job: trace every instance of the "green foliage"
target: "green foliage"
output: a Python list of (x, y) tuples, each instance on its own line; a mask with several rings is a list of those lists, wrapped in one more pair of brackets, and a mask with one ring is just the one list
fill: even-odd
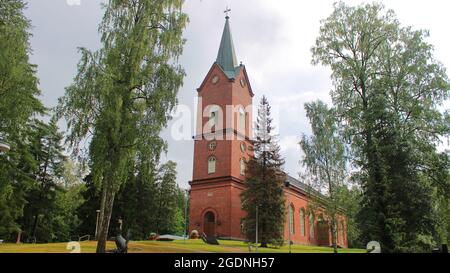
[[(115, 236), (120, 232), (119, 227), (116, 223), (120, 217), (123, 221), (123, 234), (129, 235), (132, 240), (147, 240), (152, 232), (156, 232), (159, 234), (175, 234), (182, 235), (184, 228), (184, 209), (186, 197), (184, 193), (176, 183), (176, 164), (170, 161), (159, 167), (155, 166), (150, 168), (143, 168), (151, 172), (147, 175), (143, 174), (143, 169), (137, 166), (130, 172), (126, 182), (122, 186), (118, 193), (114, 206), (114, 211), (112, 217), (112, 223), (114, 224), (109, 231), (109, 236)], [(86, 200), (79, 208), (77, 213), (81, 218), (81, 223), (78, 230), (79, 234), (89, 234), (93, 235), (95, 230), (96, 212), (99, 207), (100, 193), (88, 175), (86, 179), (86, 188), (82, 194)]]
[[(440, 136), (449, 134), (448, 118), (439, 111), (438, 106), (449, 97), (450, 86), (444, 67), (433, 58), (433, 47), (425, 41), (429, 32), (406, 27), (402, 27), (391, 10), (386, 11), (381, 4), (368, 4), (352, 7), (340, 2), (335, 5), (335, 9), (331, 16), (323, 20), (319, 36), (313, 49), (313, 63), (331, 66), (334, 89), (331, 93), (337, 112), (337, 116), (341, 119), (347, 141), (351, 144), (354, 167), (361, 171), (356, 175), (363, 189), (362, 207), (359, 216), (359, 221), (362, 233), (361, 241), (379, 240), (385, 252), (413, 249), (418, 237), (431, 236), (435, 231), (436, 224), (432, 206), (432, 197), (433, 187), (448, 193), (448, 174), (444, 175), (443, 161), (437, 156), (436, 149)], [(435, 179), (445, 177), (447, 180)]]
[(19, 164), (14, 167), (14, 161), (10, 160), (14, 173), (9, 173), (16, 183), (11, 183), (7, 192), (3, 194), (6, 206), (0, 208), (7, 213), (2, 215), (0, 237), (14, 241), (17, 233), (21, 231), (23, 241), (51, 242), (58, 241), (67, 241), (73, 233), (74, 228), (78, 225), (78, 220), (74, 209), (83, 201), (79, 195), (81, 185), (77, 183), (73, 173), (69, 169), (71, 165), (66, 163), (66, 157), (62, 154), (63, 150), (61, 145), (62, 135), (58, 130), (55, 118), (47, 124), (35, 119), (29, 122), (20, 146), (12, 155), (20, 155)]
[[(310, 178), (311, 186), (319, 192), (326, 189), (326, 203), (311, 196), (311, 201), (312, 206), (318, 206), (324, 209), (324, 213), (330, 224), (334, 252), (337, 253), (337, 218), (341, 212), (342, 201), (336, 192), (345, 185), (345, 175), (346, 169), (345, 148), (341, 137), (338, 130), (338, 121), (336, 117), (334, 109), (329, 109), (327, 105), (321, 101), (305, 104), (305, 109), (311, 125), (313, 134), (311, 137), (303, 136), (300, 145), (304, 153), (302, 160), (302, 164), (306, 167), (307, 171), (306, 175)], [(314, 202), (318, 204), (312, 204)]]
[(30, 22), (25, 17), (23, 13), (25, 6), (24, 1), (18, 0), (0, 2), (0, 94), (1, 98), (0, 103), (0, 133), (6, 134), (11, 144), (16, 141), (31, 116), (37, 113), (42, 113), (44, 108), (38, 98), (40, 94), (38, 87), (38, 80), (36, 76), (36, 66), (29, 63), (29, 57), (28, 55), (31, 51), (29, 44), (30, 32), (29, 34)]
[(170, 228), (170, 232), (167, 233), (169, 233), (181, 236), (185, 235), (185, 230), (184, 232), (185, 226), (185, 212), (183, 207), (181, 207), (177, 206), (176, 209), (174, 217), (173, 224)]
[(81, 193), (85, 188), (85, 184), (76, 184), (69, 186), (65, 187), (57, 193), (56, 200), (55, 209), (53, 215), (51, 216), (54, 233), (53, 236), (53, 241), (66, 242), (71, 240), (71, 236), (75, 236), (77, 235), (82, 236), (87, 234), (78, 234), (75, 232), (81, 221), (78, 214), (76, 212), (78, 208), (85, 200), (81, 197)]
[(184, 42), (182, 34), (187, 22), (187, 15), (181, 12), (183, 0), (146, 1), (132, 1), (112, 0), (104, 5), (105, 13), (99, 28), (102, 46), (97, 52), (91, 52), (86, 49), (81, 49), (82, 56), (78, 67), (78, 71), (73, 84), (66, 89), (66, 95), (59, 100), (59, 115), (66, 118), (70, 133), (68, 139), (76, 154), (81, 140), (92, 134), (92, 138), (89, 148), (89, 157), (94, 183), (101, 185), (102, 189), (100, 220), (99, 252), (104, 252), (115, 195), (128, 176), (134, 161), (138, 158), (144, 161), (160, 154), (165, 145), (158, 135), (168, 122), (170, 114), (177, 102), (176, 95), (182, 84), (184, 72), (176, 62), (177, 58), (181, 55)]
[(345, 212), (346, 222), (347, 240), (349, 248), (365, 248), (367, 242), (361, 242), (360, 238), (361, 232), (357, 220), (357, 215), (360, 210), (360, 205), (362, 196), (362, 192), (360, 188), (356, 186), (348, 187), (348, 185), (342, 185), (336, 189), (336, 194), (340, 202), (340, 206)]
[(174, 230), (174, 225), (176, 224), (177, 202), (177, 192), (178, 188), (176, 182), (176, 163), (169, 161), (161, 166), (159, 171), (160, 175), (158, 187), (157, 206), (155, 211), (156, 217), (156, 230), (159, 234), (163, 234)]
[(435, 239), (439, 245), (445, 244), (449, 244), (450, 240), (450, 201), (446, 198), (436, 192), (435, 191), (433, 199), (436, 217), (437, 226), (436, 230)]
[(256, 242), (256, 211), (258, 206), (258, 242), (261, 242), (261, 247), (267, 247), (268, 244), (278, 245), (282, 245), (284, 241), (283, 236), (285, 217), (285, 204), (283, 188), (286, 177), (281, 168), (285, 161), (280, 156), (280, 149), (276, 139), (272, 132), (273, 131), (272, 120), (270, 117), (270, 105), (264, 96), (258, 109), (258, 116), (256, 126), (256, 139), (253, 144), (254, 157), (249, 160), (246, 165), (245, 177), (245, 190), (241, 193), (242, 206), (243, 210), (247, 212), (247, 216), (243, 220), (243, 232), (249, 242)]
[(0, 141), (6, 141), (11, 146), (11, 150), (6, 154), (0, 153), (0, 237), (6, 239), (13, 239), (15, 233), (21, 230), (17, 221), (23, 215), (23, 208), (26, 202), (25, 192), (29, 183), (33, 181), (32, 173), (36, 165), (35, 161), (29, 149), (28, 141), (29, 125), (34, 115), (43, 113), (45, 109), (38, 98), (40, 92), (38, 88), (38, 81), (36, 75), (36, 66), (29, 63), (29, 54), (31, 50), (29, 44), (30, 32), (29, 34), (30, 23), (23, 14), (25, 7), (24, 1), (18, 0), (0, 1), (0, 125)]
[(173, 234), (182, 232), (184, 224), (184, 203), (181, 208), (178, 200), (179, 190), (176, 180), (176, 164), (169, 160), (168, 162), (153, 170), (150, 179), (142, 180), (142, 175), (138, 172), (136, 177), (131, 176), (119, 193), (117, 205), (115, 208), (115, 216), (124, 218), (124, 229), (128, 232), (129, 229), (134, 239), (148, 239), (150, 233), (155, 232), (158, 234)]
[[(26, 203), (23, 216), (20, 221), (22, 226), (23, 233), (23, 237), (26, 241), (35, 240), (33, 238), (41, 242), (48, 242), (59, 239), (57, 235), (58, 231), (53, 229), (53, 221), (57, 221), (55, 213), (58, 213), (58, 207), (64, 194), (60, 193), (63, 189), (59, 183), (64, 173), (64, 163), (66, 159), (62, 153), (63, 151), (61, 144), (63, 137), (58, 130), (55, 119), (52, 119), (48, 125), (35, 119), (30, 126), (30, 138), (29, 149), (35, 164), (30, 174), (33, 180), (28, 183), (28, 187), (25, 189)], [(63, 222), (62, 224), (70, 224)], [(61, 228), (64, 228), (61, 224)]]

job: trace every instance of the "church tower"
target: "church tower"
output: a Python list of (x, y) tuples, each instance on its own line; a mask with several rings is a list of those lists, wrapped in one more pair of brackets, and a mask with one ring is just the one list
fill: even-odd
[(252, 102), (253, 94), (244, 64), (238, 64), (231, 33), (229, 16), (227, 15), (217, 57), (198, 90), (197, 129), (194, 138), (194, 144), (193, 177), (191, 182), (189, 231), (197, 230), (200, 235), (204, 233), (208, 236), (231, 239), (242, 239), (241, 228), (241, 220), (245, 215), (241, 208), (240, 194), (244, 188), (244, 179), (245, 163), (252, 155), (252, 144), (251, 140), (252, 126)]

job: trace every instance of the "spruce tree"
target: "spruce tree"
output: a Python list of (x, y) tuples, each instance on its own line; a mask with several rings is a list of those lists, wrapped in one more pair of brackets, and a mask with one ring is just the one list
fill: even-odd
[(29, 57), (31, 50), (29, 40), (31, 35), (30, 30), (31, 24), (24, 14), (26, 5), (24, 0), (11, 0), (9, 1), (0, 1), (0, 141), (8, 143), (11, 149), (8, 153), (0, 153), (0, 238), (15, 240), (15, 234), (22, 232), (18, 220), (23, 215), (23, 208), (26, 202), (25, 193), (29, 183), (33, 183), (32, 174), (36, 163), (29, 150), (29, 125), (35, 115), (42, 114), (45, 110), (38, 97), (40, 93), (36, 71), (36, 65), (30, 64)]
[(256, 242), (256, 213), (258, 209), (258, 242), (261, 242), (261, 247), (267, 247), (268, 244), (283, 245), (283, 234), (285, 219), (285, 201), (283, 189), (286, 176), (282, 169), (284, 162), (280, 155), (280, 148), (277, 142), (277, 138), (273, 133), (274, 128), (272, 122), (269, 101), (263, 96), (258, 109), (258, 115), (256, 125), (256, 135), (253, 145), (254, 156), (246, 163), (245, 180), (244, 184), (246, 188), (241, 195), (243, 210), (247, 212), (247, 216), (243, 219), (243, 231), (249, 241)]
[(173, 232), (173, 228), (175, 224), (177, 208), (177, 188), (176, 179), (177, 175), (176, 168), (176, 163), (172, 161), (168, 161), (168, 162), (162, 165), (159, 171), (157, 203), (157, 207), (155, 213), (157, 215), (156, 222), (156, 232), (160, 234), (171, 232)]
[(27, 203), (24, 209), (24, 214), (22, 218), (22, 228), (25, 232), (26, 237), (46, 242), (52, 240), (51, 235), (51, 213), (56, 205), (56, 197), (58, 192), (63, 189), (58, 184), (63, 174), (65, 158), (63, 151), (62, 143), (63, 135), (58, 130), (56, 123), (56, 119), (52, 118), (49, 124), (43, 122), (35, 119), (30, 125), (30, 151), (35, 163), (35, 167), (32, 172), (33, 182), (29, 183), (29, 187), (26, 191), (26, 197)]

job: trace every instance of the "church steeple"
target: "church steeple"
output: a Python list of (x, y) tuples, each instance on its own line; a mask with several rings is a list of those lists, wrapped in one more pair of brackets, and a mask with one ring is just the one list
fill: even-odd
[(235, 78), (239, 66), (238, 64), (236, 56), (230, 28), (229, 17), (227, 13), (226, 19), (219, 50), (216, 61), (217, 63), (222, 69), (229, 78)]

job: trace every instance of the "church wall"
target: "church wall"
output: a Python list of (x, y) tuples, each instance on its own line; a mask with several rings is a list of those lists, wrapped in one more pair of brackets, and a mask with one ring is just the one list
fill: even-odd
[[(247, 80), (244, 73), (244, 69), (243, 68), (233, 83), (232, 88), (232, 101), (234, 106), (243, 106), (247, 112), (246, 122), (245, 127), (246, 128), (245, 132), (247, 136), (252, 137), (253, 131), (253, 122), (252, 96), (249, 89), (250, 85)], [(235, 115), (234, 120), (234, 124), (237, 124), (237, 115)], [(241, 79), (245, 85), (243, 87), (241, 84)]]
[(216, 224), (216, 231), (215, 229), (216, 236), (230, 234), (231, 224), (231, 214), (230, 207), (226, 205), (230, 203), (230, 185), (228, 181), (224, 182), (213, 182), (210, 184), (192, 186), (190, 197), (190, 216), (189, 231), (196, 230), (198, 231), (200, 235), (205, 231), (203, 230), (204, 224), (204, 216), (206, 212), (210, 211), (214, 212)]
[[(245, 159), (247, 162), (253, 154), (250, 148), (251, 148), (252, 144), (248, 139), (244, 139), (240, 134), (240, 138), (234, 134), (235, 140), (232, 144), (232, 157), (230, 158), (232, 161), (231, 165), (232, 167), (232, 175), (240, 179), (244, 180), (245, 178), (240, 172), (240, 159)], [(242, 78), (245, 82), (244, 72), (243, 74), (242, 70), (233, 84), (232, 97), (233, 105), (237, 107), (241, 106), (247, 109), (249, 105), (252, 106), (252, 98), (248, 90), (248, 84), (246, 83), (245, 87), (241, 87), (240, 81)], [(246, 114), (245, 130), (246, 128), (246, 137), (251, 136), (250, 132), (252, 131), (252, 112)], [(235, 112), (233, 118), (233, 127), (237, 129), (238, 119), (238, 112)], [(244, 152), (242, 152), (241, 147), (241, 143), (244, 143), (246, 148)]]
[[(226, 76), (216, 64), (214, 64), (205, 80), (204, 84), (200, 87), (198, 94), (200, 100), (201, 97), (202, 107), (202, 114), (206, 107), (210, 105), (217, 105), (221, 107), (223, 113), (222, 118), (222, 129), (226, 128), (226, 105), (232, 105), (232, 95), (230, 91), (232, 90), (233, 82), (229, 80)], [(202, 115), (201, 121), (203, 125), (207, 123), (210, 117)], [(212, 83), (212, 78), (218, 75), (219, 79), (217, 83)], [(196, 133), (199, 134), (199, 132)]]
[[(296, 244), (301, 244), (306, 245), (315, 244), (315, 240), (311, 241), (310, 239), (309, 224), (309, 219), (307, 211), (308, 205), (307, 197), (298, 193), (294, 193), (291, 191), (285, 191), (286, 213), (286, 217), (284, 233), (285, 240), (288, 240), (289, 236), (289, 228), (288, 213), (289, 203), (293, 205), (294, 209), (294, 232), (291, 236), (291, 240)], [(301, 236), (300, 221), (300, 210), (303, 208), (305, 212), (305, 236)]]
[(231, 188), (231, 198), (230, 196), (231, 201), (230, 205), (231, 209), (231, 228), (230, 237), (235, 238), (244, 239), (244, 235), (241, 232), (241, 226), (242, 220), (246, 215), (246, 213), (242, 210), (241, 206), (241, 202), (240, 195), (242, 192), (244, 188), (242, 184), (233, 183), (233, 185)]
[[(309, 245), (316, 245), (320, 244), (325, 245), (332, 245), (331, 229), (328, 229), (328, 242), (319, 241), (318, 238), (319, 231), (318, 224), (318, 217), (324, 213), (319, 210), (314, 212), (314, 237), (311, 239), (310, 226), (310, 222), (308, 208), (308, 197), (305, 195), (296, 191), (285, 191), (285, 196), (286, 212), (284, 232), (284, 237), (287, 243), (288, 242), (289, 236), (289, 220), (288, 215), (289, 201), (294, 207), (294, 232), (291, 236), (291, 240), (296, 244)], [(346, 248), (348, 246), (347, 241), (347, 234), (345, 229), (346, 223), (346, 218), (342, 215), (337, 216), (338, 226), (338, 238), (337, 242), (339, 246)], [(303, 208), (305, 212), (305, 236), (301, 236), (301, 231), (300, 210)], [(344, 225), (344, 231), (342, 228), (342, 222)]]
[[(193, 180), (209, 179), (211, 178), (218, 177), (229, 176), (231, 171), (231, 161), (228, 159), (231, 158), (231, 145), (232, 145), (230, 141), (216, 141), (217, 145), (214, 151), (210, 151), (208, 148), (209, 141), (204, 139), (202, 140), (195, 141), (194, 148)], [(211, 156), (215, 156), (217, 161), (216, 162), (216, 172), (213, 174), (208, 174), (208, 158)]]

